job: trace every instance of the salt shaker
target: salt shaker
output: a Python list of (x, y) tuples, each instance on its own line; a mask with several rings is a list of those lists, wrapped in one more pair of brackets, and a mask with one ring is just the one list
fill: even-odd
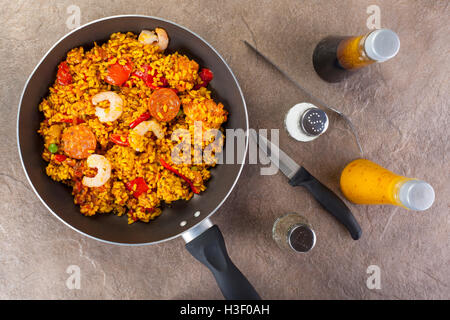
[(314, 140), (321, 135), (327, 130), (329, 122), (327, 114), (323, 110), (318, 108), (312, 104), (308, 103), (299, 103), (292, 107), (288, 112), (285, 118), (285, 127), (289, 134), (296, 140), (306, 142)]
[(305, 253), (310, 251), (314, 247), (316, 240), (316, 236), (314, 231), (306, 219), (297, 213), (288, 213), (275, 221), (272, 231), (273, 238), (280, 248), (290, 251)]

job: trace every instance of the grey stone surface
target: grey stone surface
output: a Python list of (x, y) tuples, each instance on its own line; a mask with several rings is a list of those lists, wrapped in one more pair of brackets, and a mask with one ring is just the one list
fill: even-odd
[[(373, 1), (369, 0), (267, 1), (92, 1), (75, 1), (2, 1), (0, 37), (0, 95), (1, 99), (0, 184), (0, 298), (89, 299), (205, 299), (222, 298), (211, 274), (188, 254), (181, 239), (147, 247), (121, 247), (100, 243), (82, 236), (57, 221), (37, 199), (27, 182), (20, 164), (16, 144), (16, 112), (21, 91), (29, 74), (42, 56), (58, 39), (69, 31), (66, 26), (67, 6), (74, 4), (80, 7), (82, 24), (104, 16), (133, 13), (163, 17), (183, 25), (204, 37), (224, 56), (239, 80), (248, 104), (251, 126), (255, 128), (281, 128), (284, 115), (293, 104), (305, 101), (305, 96), (245, 47), (240, 39), (248, 39), (318, 96), (351, 116), (361, 137), (366, 157), (398, 173), (427, 180), (435, 187), (436, 203), (427, 212), (411, 212), (391, 206), (350, 206), (364, 230), (362, 240), (352, 241), (345, 230), (320, 208), (304, 190), (291, 188), (283, 175), (261, 176), (257, 165), (247, 165), (235, 190), (213, 219), (221, 227), (231, 256), (265, 299), (450, 299), (449, 200), (449, 67), (448, 18), (450, 11), (448, 1)], [(391, 61), (371, 67), (344, 83), (330, 85), (320, 80), (312, 68), (311, 57), (314, 46), (323, 37), (330, 34), (347, 35), (366, 33), (367, 6), (377, 4), (381, 9), (381, 24), (398, 32), (402, 43), (399, 55)], [(281, 129), (280, 143), (284, 150), (339, 194), (338, 179), (344, 165), (359, 155), (348, 129), (341, 120), (331, 116), (331, 129), (323, 136), (308, 144), (296, 142)], [(316, 246), (310, 254), (298, 255), (280, 251), (271, 238), (271, 229), (276, 217), (290, 211), (297, 211), (306, 217), (314, 227), (318, 238)], [(369, 290), (366, 285), (368, 265), (378, 265), (381, 269), (381, 290)], [(81, 270), (81, 290), (69, 290), (66, 286), (68, 265), (78, 265)]]

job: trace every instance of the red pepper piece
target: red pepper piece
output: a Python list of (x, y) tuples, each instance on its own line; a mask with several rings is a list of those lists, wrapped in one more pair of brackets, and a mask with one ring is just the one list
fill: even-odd
[(207, 68), (204, 68), (199, 72), (199, 76), (202, 81), (201, 83), (197, 84), (194, 86), (194, 90), (197, 90), (201, 88), (202, 87), (206, 87), (213, 78), (214, 77), (212, 72), (211, 70)]
[(213, 74), (211, 70), (207, 68), (204, 68), (200, 71), (199, 76), (203, 82), (207, 82), (209, 83), (212, 79), (213, 81)]
[(113, 85), (120, 86), (127, 81), (131, 74), (132, 69), (133, 67), (131, 62), (130, 61), (123, 65), (116, 63), (108, 67), (108, 73), (105, 77), (105, 81), (110, 84)]
[(138, 78), (142, 79), (147, 86), (155, 90), (163, 87), (167, 87), (169, 84), (167, 79), (163, 76), (159, 78), (159, 80), (162, 84), (161, 86), (157, 86), (153, 85), (153, 81), (155, 76), (152, 75), (151, 72), (153, 69), (150, 65), (145, 64), (141, 66), (144, 68), (144, 72), (139, 70), (131, 74), (135, 76)]
[(148, 75), (145, 73), (139, 70), (134, 72), (131, 75), (143, 80), (146, 84), (147, 83)]
[(111, 134), (110, 136), (110, 140), (114, 143), (121, 146), (129, 146), (129, 142), (127, 136), (125, 136), (117, 134)]
[(76, 125), (83, 123), (85, 123), (85, 120), (78, 118), (73, 119), (69, 118), (65, 118), (67, 119), (62, 119), (58, 122), (71, 123), (72, 123)]
[(187, 183), (188, 183), (193, 193), (198, 194), (200, 193), (194, 185), (192, 181), (179, 172), (179, 171), (172, 167), (166, 162), (162, 159), (160, 159), (160, 162), (162, 166), (175, 174), (181, 178)]
[(162, 83), (161, 87), (168, 87), (169, 85), (168, 80), (163, 76), (158, 80)]
[(132, 75), (136, 76), (138, 78), (143, 80), (146, 84), (149, 83), (151, 84), (153, 81), (153, 76), (151, 75), (152, 67), (149, 65), (145, 64), (141, 67), (145, 70), (143, 71), (139, 70), (132, 73)]
[(67, 157), (67, 156), (60, 154), (56, 154), (54, 157), (55, 161), (59, 162), (63, 162)]
[(63, 62), (58, 65), (57, 78), (57, 82), (61, 85), (67, 85), (72, 83), (72, 77), (69, 71), (69, 67), (66, 61)]
[(140, 115), (137, 119), (130, 123), (130, 128), (134, 128), (138, 125), (144, 121), (149, 120), (151, 116), (149, 112), (144, 112), (144, 113)]
[(139, 177), (135, 179), (126, 183), (126, 187), (128, 190), (133, 192), (133, 196), (136, 198), (138, 198), (141, 194), (146, 193), (149, 189), (145, 181), (142, 177)]

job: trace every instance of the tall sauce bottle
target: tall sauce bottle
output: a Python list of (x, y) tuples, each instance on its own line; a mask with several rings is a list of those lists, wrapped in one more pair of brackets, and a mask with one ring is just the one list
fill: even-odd
[(390, 204), (407, 208), (412, 210), (421, 211), (425, 210), (431, 207), (435, 198), (435, 194), (431, 185), (424, 181), (406, 177), (396, 174), (369, 160), (363, 159), (358, 159), (349, 163), (344, 169), (341, 175), (340, 182), (341, 189), (345, 197), (350, 201), (357, 204)]
[(400, 40), (396, 33), (388, 29), (378, 29), (364, 35), (343, 37), (333, 36), (328, 37), (320, 41), (316, 47), (313, 54), (313, 65), (318, 75), (324, 80), (328, 82), (338, 82), (350, 76), (357, 70), (377, 62), (383, 62), (392, 58), (398, 53), (400, 46)]

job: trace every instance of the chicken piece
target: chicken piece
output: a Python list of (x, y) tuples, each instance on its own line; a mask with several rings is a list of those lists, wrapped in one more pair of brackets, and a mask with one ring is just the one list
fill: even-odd
[(218, 129), (223, 123), (227, 121), (227, 116), (228, 112), (224, 108), (222, 103), (217, 104), (211, 99), (206, 99), (201, 101), (195, 101), (195, 100), (183, 105), (183, 110), (186, 116), (187, 120), (192, 122), (197, 121), (202, 121), (202, 126), (207, 129)]
[(180, 56), (177, 60), (177, 64), (175, 64), (174, 69), (174, 71), (181, 74), (180, 76), (180, 80), (191, 82), (193, 82), (195, 79), (196, 74), (198, 74), (199, 67), (198, 63), (193, 60), (188, 59), (186, 56)]
[(198, 78), (198, 73), (199, 67), (198, 63), (193, 60), (191, 60), (185, 56), (173, 54), (170, 59), (172, 63), (170, 69), (165, 71), (165, 76), (171, 88), (176, 88), (180, 93), (193, 88)]

